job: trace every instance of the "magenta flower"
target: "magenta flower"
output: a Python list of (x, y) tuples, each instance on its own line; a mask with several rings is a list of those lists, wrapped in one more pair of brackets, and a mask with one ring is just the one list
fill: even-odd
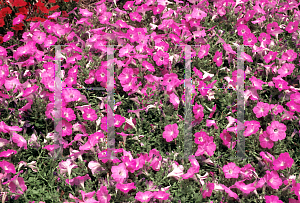
[(272, 22), (274, 23), (269, 23), (267, 26), (267, 33), (274, 36), (279, 34), (283, 32), (284, 31), (279, 28), (281, 27), (279, 27), (277, 22)]
[(142, 18), (142, 16), (137, 12), (132, 12), (130, 13), (129, 14), (130, 18), (132, 21), (136, 21), (141, 22)]
[(281, 153), (278, 158), (273, 161), (273, 169), (276, 170), (283, 170), (287, 168), (291, 168), (294, 162), (294, 161), (290, 156), (288, 152), (284, 152), (286, 153)]
[(270, 134), (270, 139), (273, 141), (283, 140), (286, 137), (286, 133), (285, 132), (287, 128), (286, 127), (284, 124), (280, 123), (277, 121), (273, 121), (271, 124), (271, 126), (268, 126), (267, 129), (268, 134)]
[(298, 104), (293, 101), (290, 101), (286, 103), (286, 106), (288, 106), (290, 110), (290, 111), (294, 112), (295, 111), (300, 112), (300, 104)]
[(247, 46), (251, 46), (255, 45), (256, 42), (257, 44), (257, 39), (253, 33), (249, 33), (243, 36), (243, 38), (244, 42), (243, 40), (243, 44)]
[[(283, 203), (283, 201), (279, 200), (279, 197), (278, 196), (270, 195), (271, 196), (265, 195), (265, 197), (266, 203)], [(289, 201), (290, 203), (292, 202), (290, 201)]]
[(174, 105), (175, 109), (177, 109), (180, 102), (179, 98), (178, 97), (175, 93), (172, 93), (170, 96), (170, 102)]
[(91, 179), (87, 173), (85, 176), (78, 176), (70, 180), (68, 179), (66, 179), (66, 183), (72, 185), (72, 186), (75, 185), (80, 185), (84, 190), (84, 182), (87, 180)]
[(13, 164), (4, 160), (0, 162), (0, 167), (7, 173), (11, 173), (15, 174), (16, 172), (15, 168)]
[(245, 180), (241, 181), (238, 181), (233, 185), (240, 190), (245, 194), (249, 194), (253, 191), (256, 190), (256, 186), (255, 188), (254, 183), (251, 183), (247, 185), (243, 182)]
[(36, 43), (41, 44), (45, 41), (46, 37), (46, 33), (38, 31), (35, 31), (33, 34), (32, 41), (33, 39)]
[(88, 11), (87, 9), (83, 9), (79, 8), (80, 12), (79, 12), (82, 16), (87, 17), (92, 17), (93, 15), (93, 13)]
[(17, 154), (17, 151), (9, 149), (8, 150), (1, 152), (0, 153), (0, 157), (9, 157), (15, 154)]
[(246, 36), (246, 35), (251, 33), (251, 31), (247, 25), (241, 25), (237, 27), (238, 35), (241, 36)]
[(285, 30), (289, 33), (293, 33), (298, 30), (298, 26), (299, 22), (297, 21), (292, 21), (294, 22), (289, 22), (285, 29), (287, 29)]
[(119, 81), (120, 79), (121, 84), (126, 84), (130, 82), (133, 77), (133, 69), (131, 68), (125, 68), (121, 71), (123, 72), (118, 76)]
[(268, 103), (258, 102), (256, 106), (253, 108), (253, 112), (255, 113), (257, 118), (259, 118), (267, 116), (270, 109), (270, 107)]
[(244, 52), (241, 53), (241, 58), (244, 59), (249, 62), (253, 62), (252, 57)]
[(7, 35), (6, 33), (3, 38), (3, 42), (6, 42), (10, 40), (14, 35), (14, 33), (10, 31), (8, 33), (7, 31)]
[(136, 200), (143, 202), (149, 202), (152, 197), (153, 197), (153, 193), (149, 191), (145, 191), (147, 192), (142, 193), (144, 192), (138, 192), (135, 197)]
[(23, 178), (21, 177), (19, 177), (19, 173), (16, 175), (6, 183), (10, 182), (9, 183), (10, 192), (20, 194), (15, 196), (16, 201), (27, 189), (27, 186), (26, 186)]
[(269, 53), (263, 57), (266, 63), (268, 63), (276, 59), (277, 54), (279, 53), (277, 52), (269, 51)]
[(13, 25), (16, 25), (22, 23), (22, 22), (25, 18), (25, 16), (21, 14), (20, 14), (15, 18), (13, 20)]
[(270, 41), (271, 37), (269, 34), (265, 33), (260, 33), (260, 35), (258, 39), (263, 45), (267, 45), (270, 44), (271, 40)]
[(98, 162), (94, 161), (91, 161), (88, 163), (88, 167), (91, 171), (93, 175), (97, 172), (101, 172), (100, 171), (105, 169), (102, 167), (101, 166)]
[(173, 124), (170, 124), (166, 126), (165, 126), (163, 134), (163, 138), (165, 138), (167, 142), (171, 142), (173, 139), (177, 138), (177, 137), (179, 133), (178, 127), (177, 123)]
[(98, 117), (94, 109), (90, 108), (87, 108), (83, 109), (83, 118), (86, 120), (95, 121)]
[(17, 144), (17, 146), (21, 148), (22, 147), (24, 147), (24, 149), (27, 149), (27, 142), (24, 138), (24, 137), (14, 132), (13, 131), (12, 140), (13, 142)]
[(62, 96), (67, 103), (74, 101), (78, 101), (78, 99), (79, 99), (81, 95), (80, 91), (79, 91), (75, 89), (63, 89), (62, 92)]
[(135, 188), (133, 181), (132, 183), (124, 184), (118, 183), (116, 184), (116, 188), (121, 190), (122, 192), (127, 193), (131, 190), (134, 189), (136, 189), (136, 186)]
[(218, 67), (222, 65), (223, 61), (222, 57), (222, 53), (218, 51), (216, 51), (213, 61), (215, 62)]
[(207, 44), (205, 45), (201, 45), (198, 55), (199, 59), (201, 59), (205, 56), (207, 56), (209, 52), (210, 46), (211, 45)]
[(58, 124), (56, 127), (56, 131), (60, 132), (59, 131), (60, 125), (62, 129), (62, 136), (64, 137), (68, 135), (72, 135), (72, 124), (66, 121), (67, 120), (62, 120), (60, 123), (62, 124)]
[(271, 110), (272, 108), (272, 111), (275, 115), (279, 115), (278, 114), (283, 112), (284, 110), (283, 106), (279, 104), (271, 104), (270, 107)]
[(61, 109), (63, 114), (62, 117), (64, 118), (69, 122), (76, 119), (76, 115), (75, 115), (73, 110), (71, 109), (73, 108), (66, 108), (64, 107)]
[(260, 123), (257, 121), (254, 120), (250, 121), (245, 121), (244, 126), (245, 124), (246, 128), (244, 132), (244, 136), (247, 137), (251, 135), (256, 133), (259, 129), (260, 127)]
[(111, 176), (113, 177), (115, 181), (119, 183), (123, 183), (126, 178), (128, 178), (128, 169), (127, 171), (126, 167), (124, 163), (122, 163), (117, 166), (112, 166), (111, 170), (112, 174)]
[(203, 118), (204, 117), (204, 113), (203, 112), (204, 108), (200, 103), (198, 106), (197, 102), (193, 108), (193, 112), (195, 116), (196, 119)]
[(153, 60), (155, 61), (158, 66), (164, 65), (168, 65), (169, 59), (169, 54), (166, 52), (164, 52), (160, 50), (153, 56)]
[(109, 194), (106, 186), (101, 186), (100, 190), (97, 191), (96, 195), (99, 202), (100, 203), (109, 203), (111, 198), (111, 196)]
[(146, 68), (147, 70), (151, 72), (155, 72), (154, 66), (150, 63), (147, 61), (143, 61), (142, 64), (142, 66)]
[(266, 173), (264, 177), (264, 178), (268, 185), (274, 189), (280, 189), (278, 188), (282, 185), (282, 181), (277, 172), (275, 171), (269, 172), (271, 171), (266, 171)]
[(133, 90), (137, 88), (136, 81), (137, 83), (137, 77), (133, 77), (135, 78), (131, 78), (131, 80), (127, 83), (125, 83), (121, 84), (123, 88), (124, 91), (127, 92), (131, 90)]
[(269, 136), (268, 132), (264, 131), (262, 135), (261, 133), (259, 136), (260, 145), (262, 148), (266, 148), (270, 149), (274, 146), (274, 142), (270, 139), (270, 134)]
[(280, 69), (278, 69), (278, 73), (280, 74), (280, 77), (285, 77), (292, 74), (294, 69), (295, 69), (295, 65), (291, 63), (284, 63)]
[(117, 114), (117, 115), (114, 116), (115, 122), (115, 127), (121, 127), (122, 125), (125, 121), (126, 120), (125, 117), (122, 116)]
[(235, 163), (232, 162), (224, 166), (223, 167), (223, 171), (225, 175), (225, 178), (238, 178), (239, 172), (240, 172), (240, 168), (238, 166), (237, 167)]
[(262, 81), (262, 80), (259, 79), (254, 76), (253, 76), (249, 79), (252, 83), (253, 87), (257, 89), (262, 90), (262, 86), (263, 84), (267, 84), (267, 83)]
[(215, 150), (216, 150), (216, 145), (213, 141), (214, 137), (210, 136), (208, 136), (207, 140), (205, 140), (206, 142), (202, 145), (198, 145), (198, 148), (195, 154), (195, 156), (199, 156), (205, 154), (209, 156), (212, 156), (213, 155)]
[(210, 197), (212, 194), (212, 192), (214, 189), (215, 188), (214, 183), (212, 183), (208, 182), (206, 185), (206, 189), (200, 188), (201, 194), (202, 192), (202, 196), (203, 198)]
[(157, 199), (163, 200), (167, 200), (169, 198), (170, 194), (164, 191), (157, 191), (153, 193), (153, 197)]
[(223, 141), (223, 145), (227, 146), (229, 149), (231, 145), (231, 149), (233, 149), (235, 147), (236, 143), (236, 141), (232, 142), (232, 137), (229, 132), (225, 129), (224, 129), (222, 133), (221, 132), (220, 137)]
[(111, 12), (103, 12), (101, 16), (98, 17), (100, 23), (103, 24), (111, 24), (109, 22), (110, 18), (111, 20), (112, 14)]

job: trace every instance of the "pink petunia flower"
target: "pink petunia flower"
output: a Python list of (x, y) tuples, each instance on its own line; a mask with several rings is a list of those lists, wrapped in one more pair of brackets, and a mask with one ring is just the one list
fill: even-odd
[(14, 33), (10, 31), (6, 33), (3, 38), (3, 42), (6, 42), (10, 40), (14, 35)]
[(251, 33), (251, 31), (247, 25), (241, 25), (237, 27), (238, 35), (241, 36), (246, 36), (246, 35)]
[(204, 141), (206, 142), (202, 145), (198, 145), (198, 148), (195, 154), (195, 156), (199, 156), (205, 154), (209, 156), (213, 156), (214, 152), (216, 149), (216, 145), (213, 141), (214, 137), (212, 136), (208, 136), (207, 140)]
[(78, 101), (81, 95), (80, 91), (79, 91), (75, 89), (63, 89), (62, 91), (62, 95), (64, 99), (67, 103), (74, 101)]
[(257, 118), (259, 118), (267, 116), (270, 109), (270, 105), (268, 103), (258, 102), (256, 106), (253, 108), (253, 112), (255, 113)]
[(270, 44), (271, 40), (270, 41), (271, 37), (269, 34), (263, 32), (261, 33), (260, 34), (260, 35), (258, 39), (264, 46)]
[(276, 59), (276, 57), (278, 53), (278, 52), (269, 51), (269, 53), (263, 57), (265, 61), (265, 63), (268, 63)]
[(244, 136), (247, 137), (251, 135), (256, 133), (259, 129), (260, 127), (260, 123), (257, 121), (254, 120), (250, 121), (245, 121), (244, 126), (245, 124), (246, 128), (244, 132)]
[(22, 23), (25, 18), (25, 16), (21, 14), (17, 14), (19, 15), (17, 17), (13, 19), (13, 25), (16, 25)]
[(66, 108), (64, 107), (61, 109), (63, 114), (62, 117), (64, 118), (69, 122), (76, 119), (76, 115), (75, 115), (73, 110), (71, 109), (73, 108)]
[(184, 176), (184, 168), (183, 166), (176, 163), (173, 163), (172, 165), (173, 171), (166, 176), (169, 177), (173, 177), (177, 180), (179, 180), (180, 176), (181, 178), (183, 174)]
[(163, 138), (165, 138), (167, 142), (170, 142), (177, 137), (179, 133), (178, 128), (178, 127), (177, 123), (173, 124), (170, 124), (164, 127), (166, 128), (164, 128), (165, 130), (163, 133)]
[(212, 195), (212, 191), (213, 191), (215, 187), (214, 183), (212, 183), (208, 182), (206, 185), (206, 189), (200, 188), (201, 194), (202, 192), (202, 196), (203, 198), (210, 197)]
[(295, 52), (291, 49), (288, 50), (282, 54), (282, 60), (286, 60), (287, 62), (291, 62), (295, 60), (297, 57), (297, 53)]
[(200, 103), (198, 106), (197, 102), (193, 108), (193, 112), (195, 116), (196, 119), (200, 119), (198, 118), (202, 119), (204, 117), (204, 113), (203, 112), (204, 108)]
[(244, 39), (243, 44), (246, 46), (251, 46), (255, 45), (256, 42), (257, 44), (257, 39), (253, 33), (249, 33), (243, 36), (243, 41)]
[(17, 151), (9, 149), (8, 150), (0, 152), (0, 157), (9, 157), (13, 155), (13, 154), (17, 154)]
[(280, 69), (279, 68), (277, 72), (280, 74), (280, 77), (285, 77), (292, 74), (294, 69), (295, 69), (295, 65), (290, 63), (284, 63)]
[(117, 166), (112, 166), (111, 170), (112, 174), (111, 176), (115, 179), (114, 180), (120, 183), (123, 183), (126, 178), (128, 178), (128, 169), (127, 171), (126, 167), (124, 163), (122, 163)]
[(118, 183), (116, 184), (116, 188), (121, 190), (122, 192), (127, 193), (131, 190), (134, 189), (136, 189), (136, 186), (135, 188), (133, 181), (132, 183), (124, 184)]
[(213, 60), (216, 64), (219, 68), (222, 64), (223, 62), (222, 56), (222, 53), (218, 51), (216, 51), (215, 55), (213, 59)]
[(65, 160), (67, 161), (61, 161), (59, 164), (60, 173), (63, 174), (65, 174), (67, 172), (69, 177), (71, 177), (71, 172), (73, 168), (78, 168), (78, 166), (70, 159)]
[(205, 56), (207, 56), (209, 52), (210, 46), (209, 44), (205, 45), (201, 45), (198, 55), (199, 59), (201, 59)]
[(11, 173), (15, 174), (16, 172), (15, 168), (13, 164), (4, 160), (0, 162), (0, 167), (7, 173)]
[(289, 22), (285, 29), (287, 29), (285, 30), (289, 33), (293, 33), (298, 30), (298, 26), (299, 22), (297, 21), (292, 21), (294, 22)]
[(142, 18), (142, 16), (137, 12), (131, 12), (129, 15), (131, 20), (134, 21), (136, 21), (141, 22)]
[(96, 194), (97, 198), (100, 203), (109, 203), (111, 198), (111, 196), (109, 194), (106, 186), (101, 186), (100, 190), (98, 190)]
[(153, 56), (153, 60), (156, 62), (157, 66), (166, 65), (168, 65), (169, 59), (169, 54), (166, 52), (164, 52), (160, 50)]
[(24, 149), (27, 149), (27, 142), (24, 137), (14, 132), (13, 131), (12, 140), (13, 142), (17, 144), (17, 146), (21, 148), (22, 147), (24, 147)]
[(224, 145), (228, 147), (229, 149), (231, 145), (231, 149), (233, 149), (235, 147), (236, 143), (236, 141), (232, 142), (232, 137), (230, 133), (229, 133), (225, 128), (221, 134), (220, 135), (221, 140), (222, 138), (223, 144)]
[(279, 197), (278, 196), (270, 195), (271, 196), (265, 195), (265, 197), (264, 197), (266, 201), (266, 203), (283, 203), (283, 201), (279, 200)]
[(290, 156), (288, 152), (284, 152), (286, 153), (281, 153), (278, 158), (273, 161), (273, 169), (276, 170), (283, 170), (287, 168), (291, 168), (294, 162), (294, 161)]
[(280, 189), (278, 188), (282, 185), (282, 181), (281, 179), (276, 171), (266, 171), (266, 173), (264, 177), (264, 178), (268, 185), (274, 189)]
[(175, 93), (172, 93), (170, 96), (170, 102), (174, 105), (175, 109), (177, 109), (180, 102), (179, 98), (178, 97)]
[(144, 192), (138, 192), (135, 197), (136, 200), (143, 202), (149, 202), (152, 197), (153, 197), (153, 193), (150, 191), (145, 191), (147, 192), (142, 193)]
[(262, 81), (262, 80), (259, 79), (254, 76), (253, 76), (249, 79), (252, 83), (253, 87), (257, 89), (262, 90), (262, 86), (263, 84), (267, 84), (267, 83)]
[(78, 176), (70, 180), (68, 179), (66, 179), (66, 183), (72, 185), (72, 186), (75, 185), (80, 185), (84, 190), (85, 186), (84, 188), (84, 182), (87, 180), (91, 179), (87, 173), (85, 176)]
[(238, 188), (240, 190), (245, 194), (249, 194), (253, 191), (256, 190), (256, 186), (255, 188), (254, 183), (251, 183), (246, 185), (244, 182), (244, 180), (242, 181), (237, 181), (234, 185), (234, 187)]
[(125, 121), (126, 120), (125, 117), (122, 116), (117, 114), (117, 115), (114, 116), (115, 122), (115, 127), (119, 127), (118, 128), (122, 126), (122, 125)]
[(35, 31), (33, 34), (32, 41), (33, 39), (36, 43), (41, 44), (45, 41), (46, 37), (46, 33), (38, 31)]
[(279, 34), (283, 32), (284, 31), (279, 28), (281, 27), (279, 27), (277, 22), (272, 22), (274, 23), (269, 23), (267, 26), (267, 33), (274, 36)]
[(94, 109), (90, 108), (86, 108), (84, 109), (83, 110), (83, 118), (86, 120), (94, 121), (97, 120), (98, 117)]
[(274, 142), (270, 139), (270, 134), (269, 136), (268, 132), (264, 131), (263, 133), (259, 135), (260, 146), (263, 148), (266, 148), (270, 149), (274, 146)]
[(278, 114), (283, 112), (284, 110), (283, 106), (279, 104), (271, 104), (270, 107), (271, 110), (272, 108), (272, 113), (274, 113), (275, 115), (279, 115)]
[(164, 191), (157, 191), (153, 193), (153, 197), (160, 200), (167, 200), (169, 198), (170, 194)]
[(286, 132), (285, 134), (287, 128), (286, 125), (283, 124), (278, 122), (279, 121), (273, 121), (271, 124), (271, 126), (268, 126), (267, 129), (268, 134), (270, 134), (270, 139), (273, 141), (283, 140), (286, 136)]
[(142, 64), (142, 66), (146, 68), (147, 70), (151, 72), (155, 72), (154, 66), (150, 63), (147, 61), (143, 61)]
[(223, 167), (223, 171), (225, 175), (225, 178), (238, 178), (240, 170), (241, 169), (237, 166), (236, 165), (236, 164), (232, 162), (224, 166)]

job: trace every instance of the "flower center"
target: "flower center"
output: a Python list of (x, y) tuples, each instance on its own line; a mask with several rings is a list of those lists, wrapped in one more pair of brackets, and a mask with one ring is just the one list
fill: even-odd
[(276, 129), (274, 129), (275, 134), (278, 130)]
[(199, 137), (199, 141), (202, 142), (203, 142), (203, 138), (201, 137)]
[(232, 170), (231, 168), (229, 171), (229, 172), (231, 175), (233, 171)]

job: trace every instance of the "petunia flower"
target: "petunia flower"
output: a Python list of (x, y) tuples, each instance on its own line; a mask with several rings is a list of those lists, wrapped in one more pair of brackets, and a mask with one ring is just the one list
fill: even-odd
[(274, 146), (274, 142), (270, 139), (270, 134), (269, 136), (268, 132), (264, 131), (263, 133), (259, 135), (260, 146), (263, 148), (266, 148), (270, 149)]
[(177, 95), (173, 93), (170, 95), (170, 102), (174, 105), (175, 109), (177, 109), (180, 102), (180, 101)]
[(213, 183), (208, 182), (205, 186), (205, 190), (203, 185), (202, 189), (201, 187), (200, 190), (202, 194), (203, 199), (204, 198), (209, 197), (212, 195), (212, 191), (214, 190), (215, 186), (215, 184)]
[(209, 52), (210, 46), (211, 45), (207, 44), (205, 45), (201, 45), (200, 49), (198, 53), (198, 55), (199, 59), (201, 59), (205, 56), (207, 56)]
[(297, 21), (292, 21), (294, 22), (289, 22), (285, 29), (287, 29), (285, 30), (289, 33), (293, 33), (298, 30), (298, 26), (299, 22)]
[(270, 41), (271, 37), (269, 34), (262, 32), (258, 38), (258, 39), (263, 45), (264, 46), (270, 44), (271, 40)]
[(239, 172), (240, 172), (240, 168), (238, 166), (237, 167), (235, 163), (232, 162), (224, 166), (223, 167), (223, 171), (225, 175), (225, 178), (238, 178)]
[(269, 53), (263, 57), (265, 61), (265, 63), (268, 63), (276, 59), (276, 57), (278, 53), (278, 52), (269, 51)]
[(78, 101), (81, 95), (80, 91), (79, 91), (75, 89), (63, 89), (62, 92), (62, 96), (67, 103), (74, 101)]
[(268, 134), (270, 134), (270, 139), (273, 141), (283, 140), (286, 136), (286, 132), (285, 134), (287, 128), (286, 125), (283, 124), (278, 122), (279, 121), (273, 121), (271, 124), (271, 126), (268, 126), (267, 129)]
[(223, 62), (222, 56), (222, 53), (218, 51), (216, 51), (215, 55), (213, 59), (213, 60), (216, 64), (219, 68), (222, 64)]
[(97, 191), (96, 195), (99, 202), (102, 203), (109, 203), (111, 198), (111, 196), (109, 194), (106, 186), (101, 186), (101, 188)]
[(165, 130), (163, 133), (163, 138), (165, 138), (167, 142), (169, 142), (176, 138), (178, 136), (179, 130), (178, 132), (178, 127), (177, 123), (173, 124), (170, 124), (164, 127), (166, 128), (164, 128)]
[(33, 34), (32, 41), (33, 39), (36, 43), (41, 44), (45, 41), (46, 37), (46, 33), (38, 31), (35, 31)]
[(149, 202), (152, 197), (153, 197), (153, 193), (150, 191), (145, 191), (147, 192), (142, 193), (144, 192), (138, 192), (135, 197), (136, 200), (143, 202)]
[(250, 121), (245, 121), (244, 126), (245, 124), (246, 128), (244, 132), (244, 136), (247, 137), (251, 135), (256, 133), (259, 129), (260, 127), (260, 123), (257, 121), (254, 120)]
[(83, 118), (86, 120), (94, 121), (97, 120), (98, 117), (94, 109), (90, 108), (86, 108), (84, 109), (83, 110)]
[(128, 178), (128, 169), (127, 171), (126, 167), (124, 163), (122, 163), (117, 166), (112, 166), (111, 170), (112, 174), (111, 176), (115, 179), (114, 180), (120, 183), (123, 183), (126, 178)]
[(60, 173), (63, 174), (67, 172), (69, 177), (71, 177), (71, 172), (73, 168), (78, 168), (78, 166), (74, 163), (73, 162), (71, 159), (67, 159), (66, 161), (61, 161), (59, 164)]
[(198, 106), (197, 102), (193, 108), (193, 112), (195, 116), (196, 119), (200, 119), (198, 118), (202, 119), (204, 117), (204, 113), (203, 112), (204, 108), (200, 103)]
[(17, 146), (21, 148), (22, 147), (24, 147), (24, 149), (27, 149), (27, 142), (24, 138), (24, 137), (14, 132), (13, 131), (12, 140), (13, 142), (17, 144)]
[(241, 25), (237, 27), (238, 35), (241, 36), (246, 36), (246, 35), (251, 33), (251, 31), (247, 25)]
[(238, 188), (240, 190), (245, 194), (249, 194), (253, 191), (256, 190), (256, 186), (255, 188), (254, 183), (251, 183), (246, 185), (244, 182), (244, 179), (243, 181), (239, 181), (235, 182), (234, 187)]
[(254, 112), (257, 118), (259, 118), (267, 116), (270, 109), (270, 105), (268, 103), (258, 102), (256, 106), (253, 108), (253, 112)]
[(295, 69), (295, 65), (291, 63), (284, 63), (280, 69), (279, 68), (277, 72), (280, 74), (280, 77), (285, 77), (292, 74), (294, 69)]
[(244, 39), (243, 44), (246, 46), (254, 46), (255, 44), (256, 42), (257, 44), (257, 39), (253, 33), (247, 33), (249, 34), (245, 34), (243, 37), (243, 41)]
[(16, 172), (15, 168), (13, 164), (4, 160), (0, 162), (0, 167), (7, 173), (11, 173), (15, 174)]
[[(269, 195), (271, 196), (265, 195), (265, 197), (264, 197), (266, 201), (266, 203), (283, 203), (283, 201), (279, 200), (279, 197), (274, 195)], [(290, 203), (292, 202), (290, 201), (289, 201)]]
[(281, 179), (276, 171), (266, 171), (266, 173), (264, 177), (264, 178), (268, 185), (274, 189), (280, 189), (278, 188), (282, 185), (282, 181)]
[(273, 169), (276, 170), (283, 170), (287, 168), (291, 168), (294, 162), (294, 161), (290, 156), (288, 152), (284, 152), (286, 153), (281, 153), (278, 158), (273, 161)]
[(153, 56), (153, 60), (156, 62), (157, 66), (166, 65), (168, 64), (169, 60), (169, 54), (167, 52), (163, 52), (160, 50)]
[(137, 188), (134, 186), (134, 182), (126, 184), (117, 183), (116, 185), (116, 188), (120, 190), (125, 193), (128, 193), (130, 190), (135, 189)]
[(172, 164), (173, 171), (166, 176), (169, 177), (173, 177), (177, 180), (184, 174), (183, 169), (184, 171), (184, 167), (182, 165), (178, 165), (175, 163)]
[(284, 31), (279, 28), (281, 27), (279, 27), (277, 22), (271, 22), (273, 23), (269, 23), (267, 26), (267, 33), (271, 35), (275, 36), (283, 32)]

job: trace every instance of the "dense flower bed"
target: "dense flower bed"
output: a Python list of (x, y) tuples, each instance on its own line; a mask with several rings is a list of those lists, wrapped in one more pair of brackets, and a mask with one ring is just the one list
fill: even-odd
[[(65, 12), (48, 9), (43, 2), (29, 4), (22, 0), (15, 0), (6, 8), (1, 0), (0, 26), (14, 29), (4, 34), (0, 48), (0, 133), (0, 177), (2, 201), (27, 202), (247, 202), (298, 202), (300, 197), (299, 164), (300, 103), (299, 82), (299, 30), (298, 23), (300, 19), (299, 3), (294, 0), (286, 2), (261, 0), (255, 1), (238, 1), (226, 0), (210, 2), (206, 0), (190, 0), (185, 5), (181, 0), (174, 3), (165, 0), (127, 1), (122, 8), (117, 6), (116, 1), (96, 1), (94, 12), (74, 6)], [(114, 106), (111, 110), (107, 91), (94, 89), (98, 87), (109, 89), (109, 71), (114, 61)], [(237, 132), (239, 124), (245, 127), (243, 134), (245, 141), (245, 158), (236, 156)], [(237, 101), (237, 80), (244, 75), (243, 101)], [(114, 114), (115, 140), (112, 144), (108, 138), (111, 131), (109, 124), (112, 110)], [(42, 17), (30, 18), (28, 9), (32, 4), (34, 13), (45, 12)], [(108, 45), (114, 45), (114, 60), (107, 60)], [(191, 78), (186, 78), (189, 58), (187, 51), (190, 47), (191, 58)], [(244, 104), (243, 123), (237, 120), (240, 104)], [(14, 9), (13, 27), (4, 23), (7, 16), (12, 14)], [(192, 94), (186, 98), (186, 86), (191, 82)], [(191, 135), (189, 137), (186, 122), (191, 115)], [(56, 57), (61, 57), (61, 72), (57, 72)], [(60, 56), (55, 50), (54, 45), (62, 45)], [(245, 72), (241, 73), (237, 69), (242, 60)], [(57, 91), (56, 86), (60, 79), (62, 89)], [(112, 155), (108, 153), (113, 143), (115, 148)], [(59, 117), (63, 120), (55, 126), (55, 121)], [(61, 90), (61, 101), (55, 94)], [(62, 130), (58, 138), (54, 132)], [(186, 158), (186, 149), (192, 151)], [(23, 21), (34, 18), (37, 22)], [(58, 105), (62, 113), (57, 116)], [(61, 156), (56, 155), (62, 149)]]

